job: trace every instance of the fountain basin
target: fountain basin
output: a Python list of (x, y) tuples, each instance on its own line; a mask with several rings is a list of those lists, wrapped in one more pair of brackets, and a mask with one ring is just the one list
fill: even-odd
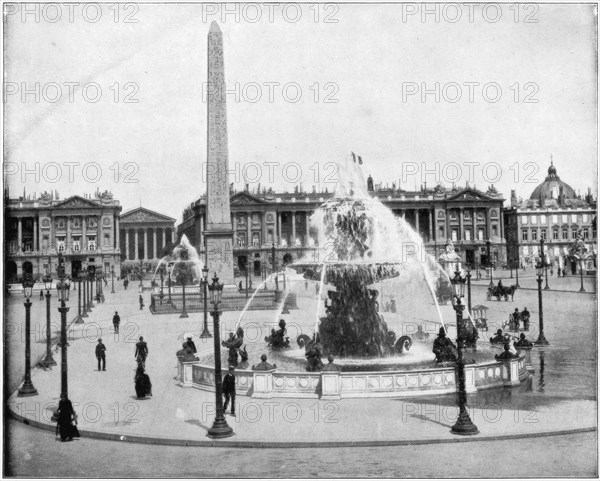
[[(425, 369), (382, 371), (344, 372), (337, 371), (305, 372), (281, 371), (277, 369), (269, 371), (236, 370), (236, 390), (238, 395), (261, 398), (299, 398), (332, 399), (386, 397), (411, 397), (439, 395), (454, 393), (457, 389), (455, 369), (453, 366)], [(524, 356), (520, 353), (519, 357), (504, 361), (496, 361), (465, 365), (466, 388), (467, 392), (476, 392), (482, 390), (517, 386), (529, 377)], [(180, 385), (214, 392), (214, 367), (202, 363), (198, 362), (179, 363), (179, 377)]]

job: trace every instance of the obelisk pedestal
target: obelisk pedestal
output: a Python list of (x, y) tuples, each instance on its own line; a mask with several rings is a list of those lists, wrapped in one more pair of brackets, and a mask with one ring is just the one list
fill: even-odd
[(209, 279), (215, 272), (224, 286), (224, 295), (237, 289), (234, 279), (233, 258), (233, 231), (230, 210), (230, 195), (228, 173), (228, 146), (225, 89), (223, 43), (222, 33), (217, 24), (213, 20), (208, 36), (207, 114), (207, 226), (204, 234), (207, 264), (209, 271)]

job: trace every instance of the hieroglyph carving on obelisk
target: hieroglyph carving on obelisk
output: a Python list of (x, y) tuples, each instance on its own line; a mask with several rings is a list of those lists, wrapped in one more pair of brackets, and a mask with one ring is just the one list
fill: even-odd
[(225, 96), (223, 41), (222, 33), (216, 22), (212, 22), (208, 36), (207, 117), (207, 224), (205, 234), (208, 267), (211, 277), (215, 271), (225, 285), (234, 285), (233, 264), (233, 232), (230, 211), (230, 198), (228, 172), (228, 153), (227, 122)]

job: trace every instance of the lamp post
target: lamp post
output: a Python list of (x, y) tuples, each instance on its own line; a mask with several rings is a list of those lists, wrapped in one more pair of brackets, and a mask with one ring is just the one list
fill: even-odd
[(219, 320), (221, 312), (219, 306), (221, 299), (223, 287), (215, 273), (213, 277), (212, 282), (208, 287), (210, 293), (213, 306), (211, 313), (213, 320), (214, 344), (215, 372), (215, 388), (216, 414), (214, 422), (212, 426), (208, 431), (207, 436), (213, 438), (221, 438), (228, 437), (233, 435), (233, 429), (228, 425), (224, 416), (223, 404), (222, 387), (221, 360), (220, 343)]
[(67, 344), (67, 313), (70, 307), (66, 307), (66, 302), (69, 300), (70, 286), (69, 282), (65, 278), (65, 269), (61, 261), (58, 270), (59, 282), (58, 280), (56, 288), (61, 305), (58, 309), (61, 315), (61, 339), (60, 343), (61, 351), (61, 394), (68, 398), (68, 383)]
[(584, 259), (582, 258), (579, 259), (580, 269), (580, 288), (579, 292), (586, 292), (585, 288), (584, 290), (583, 279), (583, 263)]
[(114, 269), (114, 265), (112, 265), (111, 268), (111, 293), (115, 294), (114, 285), (114, 273), (115, 275)]
[(536, 267), (537, 274), (538, 292), (538, 297), (539, 319), (539, 330), (540, 330), (538, 338), (535, 342), (535, 344), (540, 345), (549, 345), (549, 343), (546, 339), (544, 334), (543, 317), (542, 285), (542, 278), (544, 271), (544, 265), (543, 260), (541, 257)]
[(172, 272), (174, 264), (173, 262), (169, 262), (167, 267), (168, 271), (168, 302), (172, 307), (171, 288), (171, 280)]
[(540, 256), (542, 267), (544, 268), (545, 280), (545, 285), (544, 290), (549, 290), (547, 271), (549, 264), (546, 260), (546, 257), (544, 248), (544, 244), (545, 242), (543, 236), (540, 240)]
[(88, 311), (92, 312), (91, 311), (94, 306), (93, 299), (93, 287), (95, 275), (93, 270), (89, 270), (88, 275)]
[(48, 274), (43, 279), (45, 287), (47, 291), (46, 296), (46, 333), (47, 331), (46, 340), (46, 355), (42, 363), (47, 366), (53, 366), (57, 364), (53, 358), (51, 350), (51, 316), (50, 301), (51, 295), (50, 290), (52, 287), (52, 277)]
[[(88, 273), (87, 271), (81, 271), (79, 274), (80, 281), (78, 298), (83, 299), (83, 304), (81, 308), (81, 313), (82, 311), (81, 317), (84, 318), (88, 317), (87, 298), (87, 291), (86, 287), (87, 283)], [(81, 291), (83, 285), (83, 296)]]
[(477, 426), (472, 421), (467, 410), (467, 401), (463, 351), (464, 344), (463, 313), (465, 307), (461, 302), (461, 297), (463, 297), (466, 278), (462, 277), (457, 268), (454, 278), (451, 279), (454, 297), (453, 307), (456, 313), (457, 332), (458, 336), (457, 343), (458, 358), (457, 363), (458, 393), (459, 413), (457, 421), (451, 429), (452, 434), (465, 435), (474, 435), (479, 433)]
[(182, 312), (179, 317), (182, 318), (187, 318), (190, 316), (187, 314), (186, 307), (186, 293), (185, 288), (187, 280), (187, 271), (182, 271), (178, 277), (177, 280), (180, 285), (181, 283), (182, 289), (183, 301)]
[(140, 287), (144, 288), (143, 287), (143, 261), (140, 257), (140, 275), (139, 273), (140, 279)]
[(275, 246), (273, 242), (272, 247), (272, 256), (273, 272), (275, 275), (276, 290), (275, 291), (275, 298), (276, 302), (278, 302), (280, 298), (279, 286), (278, 277)]
[(466, 271), (467, 292), (468, 298), (468, 302), (467, 306), (469, 315), (471, 315), (472, 310), (471, 309), (471, 270), (469, 267)]
[(75, 323), (78, 324), (84, 323), (82, 317), (88, 317), (82, 315), (81, 296), (82, 272), (79, 272), (76, 277), (75, 281), (77, 282), (78, 286), (78, 313), (76, 318)]
[(519, 277), (518, 277), (520, 265), (520, 261), (519, 248), (518, 241), (516, 244), (516, 251), (517, 261), (515, 270), (516, 278), (516, 282), (515, 287), (520, 288), (519, 281)]
[(209, 333), (208, 323), (208, 312), (207, 301), (208, 293), (207, 295), (208, 277), (208, 273), (209, 271), (207, 265), (205, 265), (202, 270), (202, 278), (200, 284), (203, 290), (203, 330), (199, 338), (209, 338), (213, 336)]
[(488, 238), (486, 242), (487, 262), (488, 266), (490, 269), (490, 282), (489, 286), (491, 287), (494, 285), (493, 282), (493, 265), (491, 259), (491, 242), (489, 238)]
[(23, 288), (23, 292), (26, 299), (24, 304), (25, 308), (25, 377), (23, 385), (18, 392), (18, 397), (36, 396), (38, 393), (33, 385), (31, 379), (31, 341), (30, 337), (31, 325), (31, 308), (32, 304), (30, 300), (32, 294), (34, 283), (31, 274), (26, 274), (22, 284)]

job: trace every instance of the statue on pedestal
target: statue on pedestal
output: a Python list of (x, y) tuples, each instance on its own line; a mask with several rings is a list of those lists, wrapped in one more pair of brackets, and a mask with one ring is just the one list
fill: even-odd
[(456, 350), (456, 347), (449, 338), (446, 337), (446, 332), (444, 327), (440, 327), (439, 333), (437, 338), (435, 339), (432, 350), (436, 357), (434, 362), (439, 363), (456, 362), (457, 359), (454, 350)]
[(274, 328), (271, 331), (271, 336), (266, 336), (265, 340), (270, 348), (280, 349), (289, 348), (290, 341), (286, 334), (287, 333), (285, 320), (281, 319), (279, 322), (279, 327), (281, 328), (276, 331)]
[[(229, 333), (229, 339), (222, 341), (222, 346), (229, 349), (228, 361), (228, 365), (242, 369), (246, 368), (248, 365), (248, 354), (245, 347), (241, 349), (244, 339), (244, 333), (243, 328), (239, 327), (238, 328), (235, 335), (233, 332)], [(238, 355), (241, 356), (241, 363), (238, 362)]]

